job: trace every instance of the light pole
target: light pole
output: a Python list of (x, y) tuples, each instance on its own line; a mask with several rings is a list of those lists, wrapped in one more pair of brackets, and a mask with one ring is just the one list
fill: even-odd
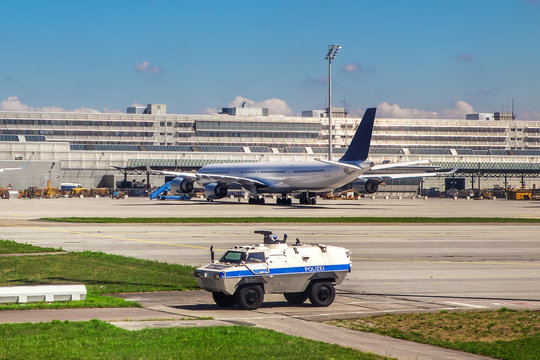
[(332, 82), (331, 73), (331, 63), (335, 58), (337, 54), (342, 47), (339, 45), (333, 44), (329, 45), (329, 49), (327, 54), (324, 60), (328, 60), (329, 67), (328, 96), (328, 104), (329, 132), (329, 143), (328, 156), (328, 160), (332, 161), (332, 149), (333, 143), (332, 145), (333, 138), (332, 140), (333, 135), (332, 130), (332, 90), (331, 86)]

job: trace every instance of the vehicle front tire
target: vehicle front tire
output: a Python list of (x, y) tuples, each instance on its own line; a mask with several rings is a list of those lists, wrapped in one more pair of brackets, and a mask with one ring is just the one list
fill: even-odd
[(220, 292), (213, 292), (212, 295), (214, 300), (216, 304), (222, 307), (231, 307), (235, 305), (236, 303), (236, 299), (234, 295), (230, 295), (224, 294)]
[(242, 287), (238, 290), (236, 296), (236, 300), (239, 305), (242, 309), (249, 310), (254, 310), (260, 307), (264, 300), (264, 293), (262, 287), (258, 285), (250, 285)]
[(334, 285), (330, 282), (317, 282), (313, 283), (309, 291), (309, 298), (311, 303), (315, 306), (322, 307), (326, 307), (333, 303), (335, 296), (335, 289)]
[(292, 293), (284, 293), (284, 296), (287, 301), (292, 304), (300, 304), (304, 303), (307, 299), (308, 297), (307, 292), (296, 292)]

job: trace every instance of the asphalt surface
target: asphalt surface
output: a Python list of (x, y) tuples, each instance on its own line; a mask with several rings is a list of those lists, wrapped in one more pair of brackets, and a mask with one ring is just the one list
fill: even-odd
[(202, 291), (176, 293), (134, 294), (124, 295), (144, 305), (144, 309), (86, 309), (63, 311), (3, 312), (0, 321), (12, 322), (62, 320), (83, 320), (95, 318), (111, 321), (122, 327), (134, 329), (149, 326), (200, 326), (214, 324), (195, 318), (211, 316), (216, 324), (244, 324), (263, 327), (400, 358), (451, 359), (474, 357), (418, 344), (404, 344), (397, 340), (346, 331), (318, 323), (323, 320), (364, 316), (383, 313), (500, 308), (540, 309), (540, 224), (205, 224), (121, 225), (44, 223), (32, 219), (48, 216), (139, 216), (148, 217), (171, 216), (433, 216), (540, 217), (540, 203), (533, 202), (445, 200), (389, 200), (325, 201), (315, 206), (278, 207), (273, 205), (251, 206), (230, 201), (225, 203), (183, 202), (153, 202), (146, 199), (111, 200), (107, 199), (61, 199), (57, 200), (0, 200), (0, 237), (41, 246), (61, 247), (67, 251), (90, 250), (197, 266), (209, 262), (208, 248), (211, 244), (220, 251), (234, 245), (256, 243), (261, 240), (252, 231), (259, 229), (270, 229), (279, 234), (287, 233), (291, 242), (298, 237), (303, 242), (343, 246), (351, 250), (354, 270), (339, 287), (335, 303), (327, 308), (316, 308), (309, 305), (290, 307), (280, 295), (267, 296), (263, 307), (253, 312), (218, 308), (212, 301), (210, 294)]

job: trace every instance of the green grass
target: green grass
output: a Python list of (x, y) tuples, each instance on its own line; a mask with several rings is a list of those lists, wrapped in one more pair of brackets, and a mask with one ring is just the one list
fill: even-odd
[(383, 357), (362, 353), (352, 349), (291, 336), (269, 330), (236, 326), (224, 327), (147, 329), (139, 331), (127, 331), (99, 321), (94, 320), (87, 322), (64, 322), (54, 321), (50, 323), (27, 324), (0, 324), (0, 359), (94, 359), (98, 358), (117, 359), (282, 359), (383, 359)]
[(81, 283), (86, 285), (88, 294), (87, 300), (48, 304), (44, 303), (14, 305), (0, 304), (0, 310), (12, 309), (45, 308), (90, 307), (103, 307), (138, 306), (138, 304), (107, 296), (99, 295), (126, 292), (139, 292), (185, 290), (198, 288), (193, 276), (193, 267), (132, 258), (95, 252), (85, 252), (68, 253), (57, 255), (33, 255), (0, 257), (0, 286), (47, 284), (66, 284)]
[(4, 240), (0, 239), (0, 254), (15, 254), (28, 253), (51, 252), (59, 252), (63, 249), (58, 249), (47, 247), (48, 248), (39, 247), (28, 244), (24, 244), (20, 243), (10, 240)]
[(111, 217), (64, 217), (62, 218), (41, 218), (40, 220), (46, 221), (63, 222), (86, 223), (540, 223), (540, 218), (501, 218), (465, 217), (184, 217), (145, 218), (141, 217), (113, 218)]
[(0, 311), (5, 310), (25, 310), (48, 309), (63, 309), (86, 308), (105, 308), (138, 307), (142, 307), (138, 303), (126, 300), (122, 298), (117, 298), (112, 296), (94, 295), (87, 295), (86, 300), (77, 301), (55, 302), (50, 303), (42, 302), (19, 304), (0, 304)]
[(518, 360), (537, 360), (540, 349), (540, 313), (536, 311), (515, 311), (502, 308), (498, 311), (443, 312), (437, 313), (413, 314), (385, 315), (349, 320), (337, 320), (329, 323), (355, 330), (377, 333), (382, 335), (459, 350), (501, 359)]

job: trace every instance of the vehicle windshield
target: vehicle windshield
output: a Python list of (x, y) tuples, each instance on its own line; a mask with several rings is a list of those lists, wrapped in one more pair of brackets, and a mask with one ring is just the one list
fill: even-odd
[(246, 253), (244, 252), (233, 251), (229, 251), (221, 258), (220, 262), (233, 263), (239, 263), (246, 260)]
[(243, 262), (252, 263), (260, 263), (265, 262), (265, 257), (264, 252), (252, 252), (248, 254), (244, 252), (234, 251), (229, 251), (221, 258), (220, 262), (233, 263), (239, 263)]

